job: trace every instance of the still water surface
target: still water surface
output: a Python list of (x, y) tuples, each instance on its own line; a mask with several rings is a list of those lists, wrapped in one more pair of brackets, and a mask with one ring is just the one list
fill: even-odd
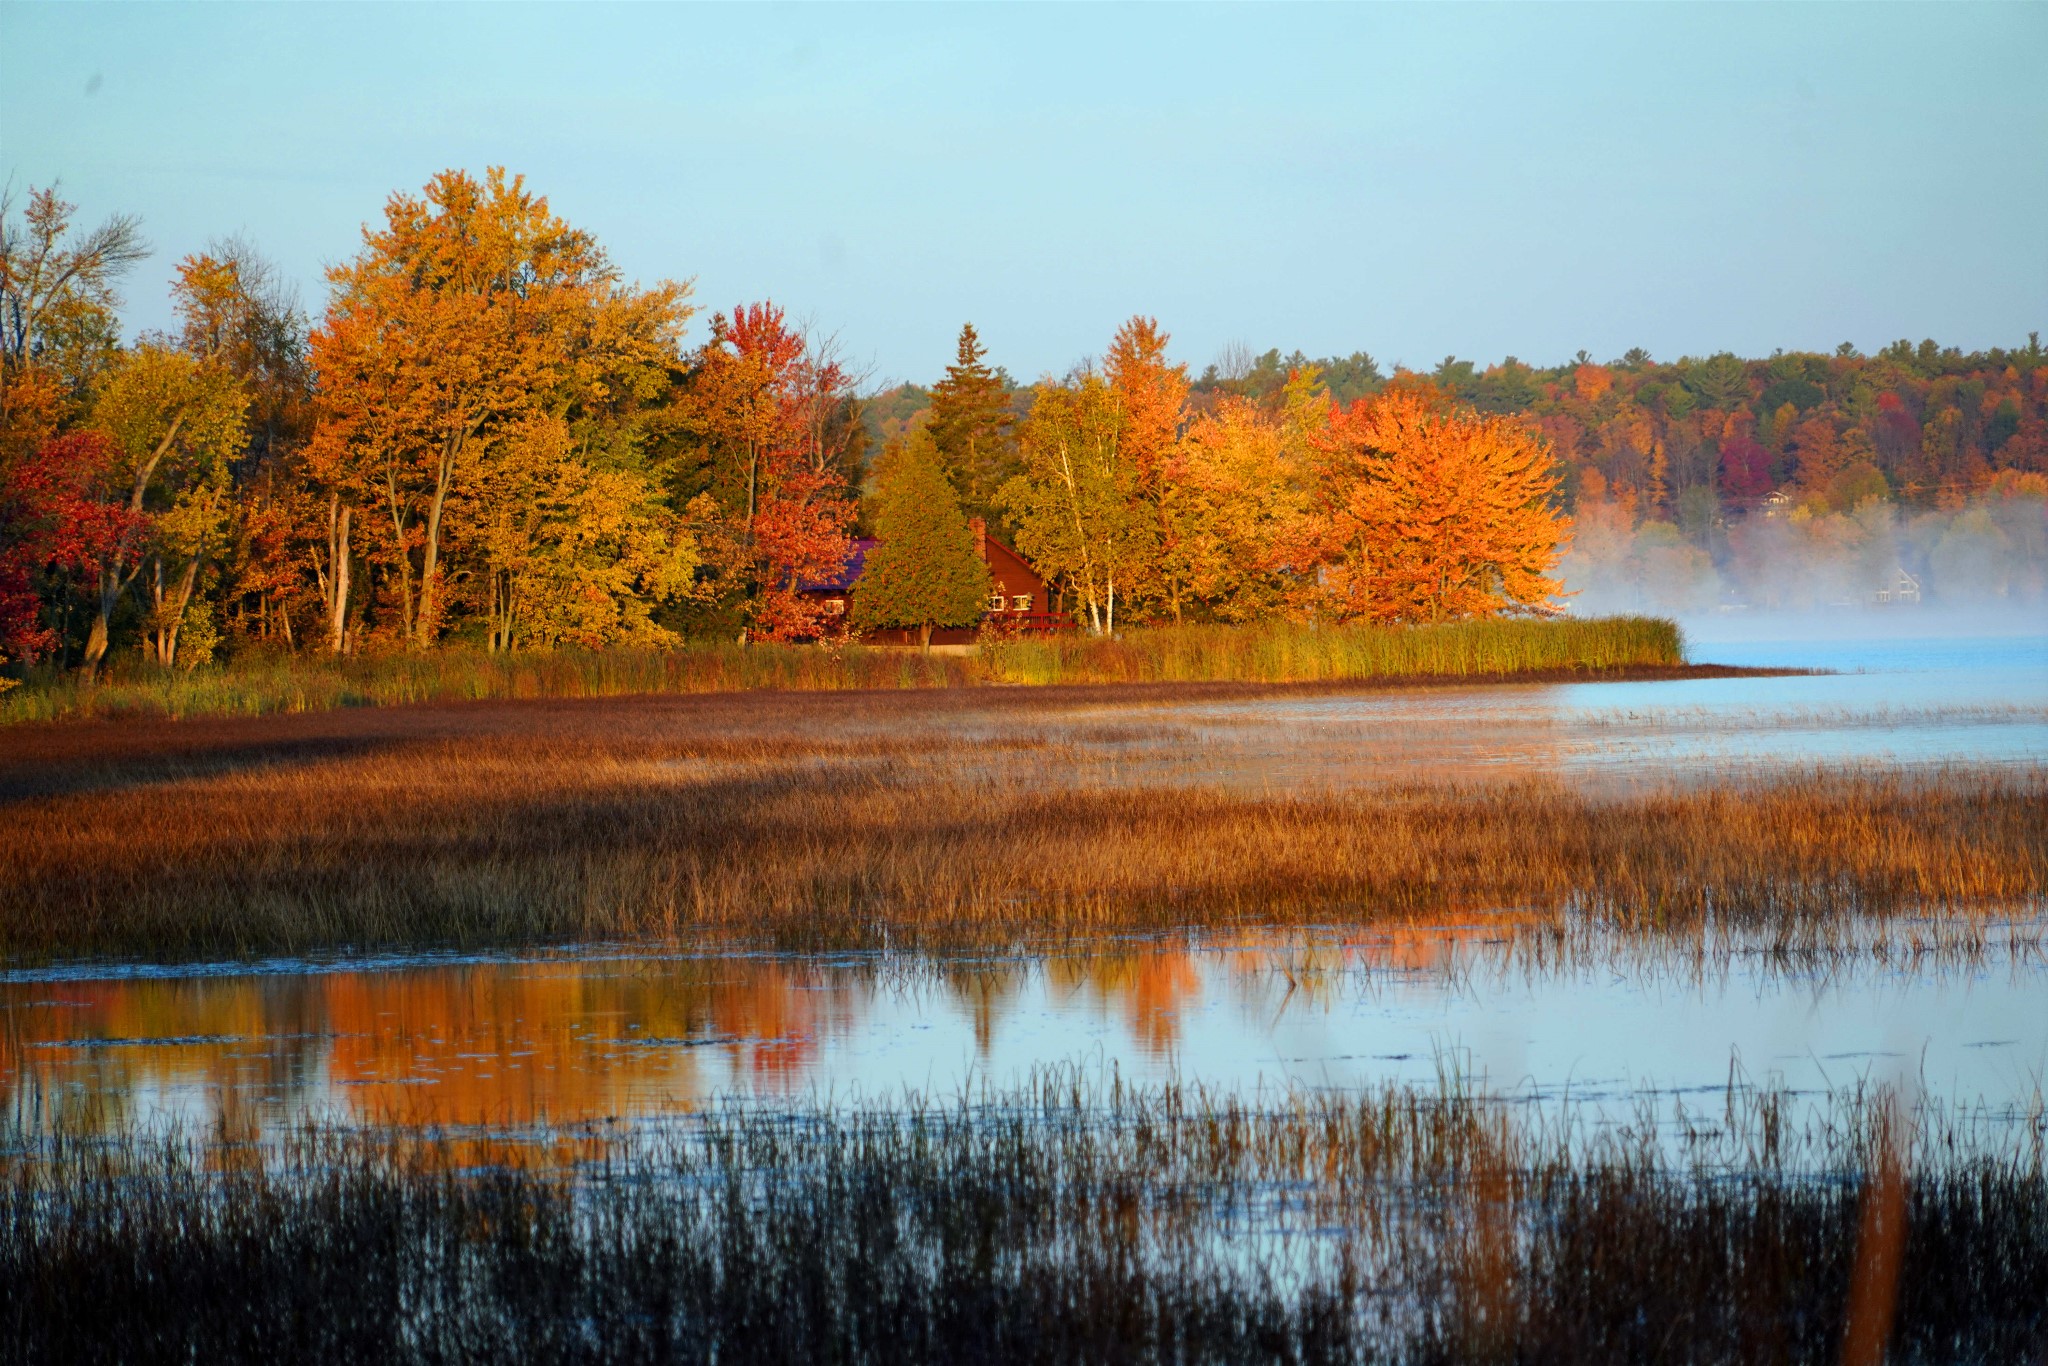
[(2048, 1074), (2048, 964), (2039, 921), (1993, 926), (1990, 948), (1968, 955), (1899, 952), (1931, 927), (1894, 929), (1889, 955), (1862, 951), (1804, 962), (1739, 952), (1700, 965), (1674, 953), (1614, 944), (1543, 963), (1540, 945), (1499, 926), (1115, 944), (1082, 954), (1006, 960), (667, 956), (600, 951), (478, 959), (272, 964), (267, 971), (18, 975), (0, 985), (9, 1027), (0, 1047), (0, 1087), (16, 1104), (85, 1113), (112, 1127), (176, 1117), (253, 1133), (296, 1118), (505, 1127), (687, 1112), (718, 1096), (758, 1101), (955, 1093), (971, 1085), (1014, 1086), (1051, 1063), (1140, 1082), (1174, 1080), (1223, 1089), (1360, 1086), (1391, 1079), (1430, 1083), (1448, 1069), (1501, 1092), (1626, 1104), (1640, 1090), (1718, 1093), (1731, 1079), (1818, 1092), (1866, 1081), (1962, 1102), (2026, 1109)]

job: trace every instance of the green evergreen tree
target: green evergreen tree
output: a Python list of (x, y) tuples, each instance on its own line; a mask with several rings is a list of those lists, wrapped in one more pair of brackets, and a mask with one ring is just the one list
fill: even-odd
[(927, 426), (946, 477), (951, 481), (965, 512), (999, 524), (1004, 514), (997, 500), (998, 491), (1018, 471), (1017, 454), (1012, 432), (1015, 420), (1004, 379), (984, 362), (985, 352), (971, 323), (964, 325), (959, 338), (956, 361), (931, 391), (931, 406)]
[(933, 628), (974, 625), (985, 611), (991, 582), (985, 561), (977, 551), (973, 531), (942, 468), (933, 441), (924, 430), (914, 431), (893, 463), (877, 515), (879, 542), (868, 554), (854, 597), (854, 621), (858, 627), (907, 627), (919, 630), (921, 647), (928, 651)]

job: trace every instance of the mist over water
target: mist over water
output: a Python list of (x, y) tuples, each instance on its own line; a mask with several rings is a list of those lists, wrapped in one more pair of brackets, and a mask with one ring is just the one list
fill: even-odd
[[(1560, 568), (1575, 615), (1645, 612), (1696, 620), (1722, 616), (1818, 618), (1828, 633), (1895, 634), (1947, 628), (1989, 635), (2005, 620), (2037, 631), (2048, 612), (2048, 497), (2029, 492), (1985, 495), (1954, 509), (1909, 510), (1875, 499), (1846, 511), (1818, 511), (1791, 503), (1759, 510), (1738, 521), (1705, 518), (1690, 527), (1651, 519), (1635, 526), (1626, 510), (1605, 503), (1583, 506), (1575, 518), (1573, 543)], [(1946, 615), (1959, 612), (1979, 625), (1932, 626)]]

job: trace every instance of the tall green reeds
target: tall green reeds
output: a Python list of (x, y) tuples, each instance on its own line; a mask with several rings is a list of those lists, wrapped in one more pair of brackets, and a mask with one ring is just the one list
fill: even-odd
[(909, 649), (837, 645), (786, 646), (694, 643), (668, 650), (559, 651), (505, 654), (460, 647), (337, 659), (314, 655), (250, 656), (225, 665), (176, 670), (124, 660), (96, 685), (55, 670), (33, 671), (21, 686), (0, 694), (0, 723), (76, 717), (250, 715), (431, 702), (782, 690), (915, 689), (986, 684), (1233, 682), (1269, 684), (1410, 678), (1481, 677), (1673, 667), (1684, 664), (1682, 637), (1674, 623), (1645, 617), (1586, 620), (1473, 622), (1423, 627), (1311, 628), (1288, 626), (1141, 628), (1109, 640), (1075, 636), (990, 640), (972, 655), (928, 655)]

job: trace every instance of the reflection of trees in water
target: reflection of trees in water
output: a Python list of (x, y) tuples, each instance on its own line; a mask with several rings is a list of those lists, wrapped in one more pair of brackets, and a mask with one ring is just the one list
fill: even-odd
[(1194, 953), (1183, 947), (1162, 945), (1132, 951), (1050, 959), (1045, 967), (1049, 987), (1056, 996), (1090, 995), (1119, 1011), (1136, 1043), (1154, 1056), (1169, 1053), (1178, 1045), (1183, 1010), (1199, 1002), (1205, 986)]
[(50, 1118), (82, 1120), (92, 1129), (114, 1129), (134, 1123), (138, 1092), (190, 1088), (208, 1097), (209, 1118), (228, 1138), (252, 1138), (261, 1124), (257, 1109), (291, 1110), (309, 1107), (321, 1085), (321, 1050), (327, 1029), (318, 1006), (283, 978), (197, 979), (25, 983), (5, 989), (6, 1036), (0, 1040), (0, 1094), (11, 1112), (24, 1092), (37, 1091)]
[(775, 960), (734, 958), (652, 963), (522, 962), (315, 975), (21, 984), (7, 989), (9, 1030), (0, 1039), (0, 1094), (14, 1111), (30, 1090), (75, 1110), (90, 1098), (89, 1128), (108, 1131), (137, 1124), (144, 1096), (184, 1088), (203, 1098), (207, 1119), (233, 1137), (255, 1137), (266, 1122), (333, 1108), (379, 1125), (518, 1127), (570, 1123), (692, 1108), (708, 1085), (700, 1052), (716, 1048), (757, 1089), (788, 1090), (809, 1075), (822, 1034), (849, 1025), (867, 996), (864, 975)]

